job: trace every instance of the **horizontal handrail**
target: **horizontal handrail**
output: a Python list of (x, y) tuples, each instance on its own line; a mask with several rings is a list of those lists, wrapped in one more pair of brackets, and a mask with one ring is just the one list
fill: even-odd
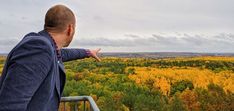
[(61, 97), (61, 100), (59, 101), (64, 102), (71, 102), (84, 101), (88, 101), (90, 104), (91, 109), (94, 111), (100, 111), (98, 107), (95, 102), (91, 96), (71, 96), (69, 97)]

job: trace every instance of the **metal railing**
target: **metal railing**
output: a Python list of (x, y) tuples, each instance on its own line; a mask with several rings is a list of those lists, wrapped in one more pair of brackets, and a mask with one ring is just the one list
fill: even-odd
[(78, 103), (81, 101), (83, 101), (83, 111), (86, 111), (87, 107), (86, 109), (86, 102), (90, 102), (89, 103), (90, 108), (88, 108), (92, 111), (100, 111), (98, 107), (95, 102), (91, 96), (73, 96), (69, 97), (62, 97), (60, 103), (63, 103), (64, 107), (63, 105), (63, 111), (66, 111), (66, 102), (73, 103), (74, 103), (74, 107), (73, 109), (74, 111), (78, 111)]

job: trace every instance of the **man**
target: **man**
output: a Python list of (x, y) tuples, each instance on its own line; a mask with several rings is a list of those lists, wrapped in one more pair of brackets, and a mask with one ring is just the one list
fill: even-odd
[(45, 19), (44, 30), (37, 33), (30, 33), (25, 36), (12, 50), (8, 55), (3, 71), (2, 75), (0, 79), (0, 111), (57, 111), (59, 106), (60, 98), (62, 94), (65, 82), (65, 75), (63, 62), (78, 59), (82, 59), (88, 57), (92, 57), (100, 61), (99, 56), (98, 58), (97, 54), (101, 49), (94, 50), (82, 49), (61, 49), (68, 46), (72, 40), (75, 32), (75, 25), (76, 21), (75, 17), (73, 13), (70, 9), (63, 5), (56, 5), (48, 10), (46, 14)]

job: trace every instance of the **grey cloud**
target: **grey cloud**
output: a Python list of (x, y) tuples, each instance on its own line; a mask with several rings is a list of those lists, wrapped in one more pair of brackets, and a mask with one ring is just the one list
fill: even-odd
[[(141, 35), (133, 34), (124, 34), (126, 35), (122, 36), (126, 38), (116, 39), (112, 39), (103, 37), (95, 38), (82, 38), (73, 40), (71, 47), (78, 47), (76, 46), (83, 47), (102, 47), (104, 50), (109, 48), (118, 50), (133, 51), (138, 51), (142, 52), (147, 51), (167, 51), (174, 52), (172, 51), (189, 52), (234, 52), (233, 48), (234, 46), (234, 38), (233, 34), (220, 34), (211, 36), (203, 35), (198, 35), (180, 34), (176, 34), (168, 36), (167, 35), (153, 34), (150, 36)], [(9, 52), (20, 40), (16, 38), (8, 38), (3, 39), (0, 39), (0, 52)], [(129, 35), (134, 36), (129, 38)]]
[(214, 36), (215, 39), (225, 41), (230, 42), (234, 41), (234, 35), (232, 34), (227, 34), (224, 33)]
[(0, 53), (7, 53), (21, 40), (10, 38), (6, 38), (4, 39), (0, 39)]
[[(143, 35), (129, 34), (132, 35), (137, 36), (137, 38), (133, 38), (129, 39), (130, 38), (120, 39), (109, 39), (105, 38), (87, 39), (82, 39), (74, 40), (74, 43), (84, 47), (88, 46), (97, 47), (104, 47), (102, 48), (109, 47), (126, 47), (124, 48), (140, 47), (151, 48), (152, 52), (153, 50), (172, 51), (182, 51), (197, 52), (195, 51), (202, 52), (234, 52), (233, 48), (234, 46), (234, 42), (233, 35), (225, 34), (220, 34), (212, 36), (196, 35), (182, 34), (180, 35), (184, 35), (179, 37), (175, 35), (176, 36), (168, 36), (156, 34), (152, 34), (152, 36), (147, 37), (141, 36)], [(227, 40), (228, 37), (231, 40)], [(75, 46), (74, 44), (71, 46)]]
[(180, 39), (174, 36), (172, 38), (171, 36), (167, 37), (169, 36), (165, 36), (154, 34), (152, 34), (152, 37), (156, 39), (159, 44), (164, 45), (170, 44), (171, 45), (175, 45), (179, 43), (181, 41), (177, 39)]
[(20, 41), (17, 39), (10, 38), (6, 38), (4, 39), (0, 39), (0, 46), (4, 46), (13, 45), (17, 43), (18, 42)]
[(198, 45), (196, 46), (202, 45), (210, 41), (206, 38), (199, 35), (191, 36), (187, 34), (185, 34), (183, 35), (186, 37), (182, 38), (185, 42), (190, 43), (190, 45)]
[(97, 38), (95, 39), (81, 39), (75, 40), (74, 39), (73, 44), (78, 44), (84, 46), (111, 46), (116, 47), (123, 46), (127, 47), (130, 46), (134, 46), (135, 44), (131, 41), (123, 39), (116, 40), (112, 40), (107, 38)]
[(93, 18), (93, 19), (98, 21), (99, 23), (101, 21), (102, 23), (105, 19), (104, 18), (98, 15), (95, 15)]
[(135, 38), (139, 38), (140, 36), (139, 35), (131, 34), (126, 34), (123, 36), (128, 37)]

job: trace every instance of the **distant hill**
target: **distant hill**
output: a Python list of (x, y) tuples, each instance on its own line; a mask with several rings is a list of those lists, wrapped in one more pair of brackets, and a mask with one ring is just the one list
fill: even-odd
[(7, 56), (9, 54), (5, 53), (0, 53), (0, 56)]
[(119, 57), (136, 58), (140, 57), (147, 58), (157, 58), (174, 57), (188, 57), (205, 56), (234, 56), (234, 53), (198, 53), (182, 52), (140, 52), (128, 53), (122, 52), (124, 53), (119, 52), (121, 53), (115, 53), (109, 52), (107, 53), (101, 53), (100, 55), (103, 57)]

